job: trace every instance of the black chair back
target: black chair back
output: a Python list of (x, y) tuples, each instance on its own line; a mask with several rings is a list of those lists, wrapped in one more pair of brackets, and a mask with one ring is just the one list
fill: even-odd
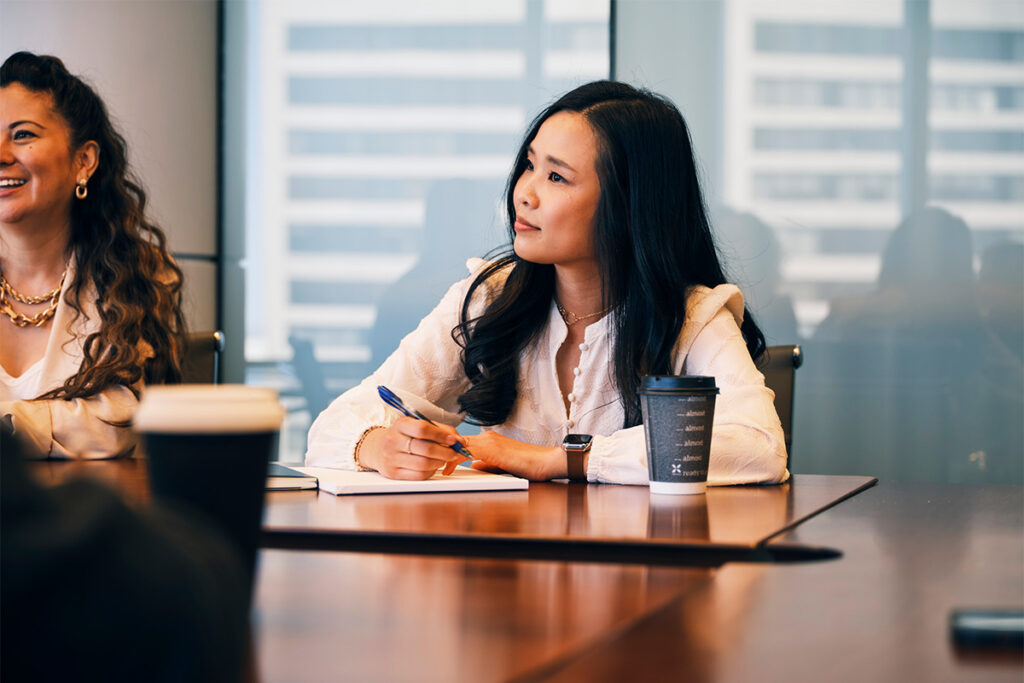
[(186, 345), (185, 355), (182, 366), (182, 383), (189, 384), (212, 384), (219, 383), (219, 366), (220, 356), (224, 348), (224, 334), (220, 330), (210, 332), (198, 332), (189, 334)]
[(775, 393), (774, 404), (783, 428), (787, 453), (787, 467), (791, 457), (795, 372), (803, 363), (802, 348), (798, 345), (780, 345), (768, 347), (758, 366), (765, 378), (765, 385)]

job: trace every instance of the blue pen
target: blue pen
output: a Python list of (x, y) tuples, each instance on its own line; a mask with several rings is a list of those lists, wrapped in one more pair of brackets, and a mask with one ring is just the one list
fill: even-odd
[[(406, 416), (416, 419), (425, 421), (432, 425), (437, 426), (436, 423), (418, 411), (413, 411), (408, 408), (399, 397), (386, 387), (380, 384), (377, 389), (381, 398), (385, 403), (394, 408)], [(472, 459), (473, 457), (469, 451), (460, 443), (458, 442), (448, 447), (467, 458)]]

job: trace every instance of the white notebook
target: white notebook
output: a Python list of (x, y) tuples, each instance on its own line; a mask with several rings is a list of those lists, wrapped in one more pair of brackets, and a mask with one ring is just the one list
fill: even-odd
[(389, 479), (375, 472), (363, 472), (326, 468), (303, 467), (294, 468), (318, 479), (320, 490), (339, 495), (389, 493), (416, 493), (470, 491), (519, 490), (528, 489), (528, 480), (509, 475), (497, 474), (475, 470), (465, 467), (457, 467), (451, 475), (445, 476), (439, 473), (427, 480), (415, 481), (397, 480)]

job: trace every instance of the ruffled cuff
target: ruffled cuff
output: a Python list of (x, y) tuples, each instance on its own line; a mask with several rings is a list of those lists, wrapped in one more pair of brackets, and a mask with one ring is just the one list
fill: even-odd
[(595, 435), (589, 457), (587, 472), (588, 481), (594, 482), (636, 485), (647, 485), (649, 480), (643, 426), (627, 428), (608, 436)]

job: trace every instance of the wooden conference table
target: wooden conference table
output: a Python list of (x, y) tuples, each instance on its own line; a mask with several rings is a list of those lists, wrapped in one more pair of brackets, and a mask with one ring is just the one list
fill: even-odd
[[(865, 491), (766, 540), (767, 545), (829, 546), (843, 551), (838, 559), (795, 563), (730, 562), (718, 568), (327, 552), (263, 551), (257, 598), (260, 668), (265, 681), (661, 681), (1021, 681), (1024, 677), (1024, 655), (1019, 651), (958, 650), (949, 640), (948, 617), (954, 607), (1024, 607), (1024, 494), (1021, 487), (882, 484)], [(600, 496), (605, 487), (590, 485), (586, 495)], [(798, 476), (789, 489), (799, 491), (803, 478)], [(709, 497), (709, 517), (717, 512)], [(760, 514), (753, 506), (744, 515)]]
[(1018, 486), (883, 483), (785, 533), (770, 542), (825, 543), (842, 549), (843, 557), (834, 561), (784, 565), (732, 563), (715, 572), (715, 576), (623, 628), (610, 643), (596, 642), (551, 665), (543, 678), (554, 681), (658, 680), (668, 678), (726, 681), (1024, 681), (1024, 651), (964, 649), (951, 644), (948, 615), (955, 608), (1024, 608), (1024, 489)]
[(657, 565), (716, 566), (728, 561), (794, 561), (835, 557), (836, 551), (824, 545), (768, 541), (835, 504), (875, 484), (874, 478), (802, 475), (781, 486), (711, 487), (704, 496), (651, 496), (647, 487), (533, 482), (525, 491), (333, 496), (323, 492), (268, 492), (263, 547), (285, 549), (399, 552), (421, 555), (603, 561)]
[[(764, 562), (804, 561), (837, 557), (839, 553), (825, 544), (768, 542), (811, 517), (876, 484), (872, 477), (797, 475), (781, 486), (710, 487), (704, 496), (651, 496), (647, 487), (552, 482), (531, 484), (528, 490), (508, 491), (337, 496), (319, 491), (279, 491), (267, 493), (262, 547), (275, 549), (397, 553), (465, 557), (591, 561), (678, 566), (717, 566), (729, 561)], [(137, 501), (147, 500), (148, 492), (144, 460), (36, 463), (36, 470), (44, 480), (55, 482), (76, 472), (106, 480)], [(212, 480), (210, 487), (226, 485)]]
[[(268, 495), (265, 541), (283, 547), (342, 547), (342, 542), (371, 538), (358, 552), (269, 549), (262, 551), (254, 611), (260, 678), (265, 681), (376, 680), (774, 680), (779, 679), (888, 680), (1020, 680), (1024, 667), (1016, 653), (958, 654), (948, 642), (946, 620), (950, 607), (1024, 605), (1024, 501), (1019, 487), (870, 487), (871, 478), (797, 477), (788, 486), (712, 489), (701, 506), (691, 497), (664, 512), (649, 506), (645, 488), (594, 485), (534, 484), (528, 492), (337, 498), (316, 492), (281, 492)], [(144, 474), (136, 464), (92, 468), (139, 500), (145, 498)], [(508, 559), (496, 544), (519, 536), (547, 539)], [(794, 563), (794, 549), (838, 549), (842, 558)], [(456, 538), (448, 548), (433, 555), (422, 547), (434, 530)], [(43, 465), (44, 477), (64, 478), (63, 466)], [(621, 561), (609, 551), (620, 546)]]

